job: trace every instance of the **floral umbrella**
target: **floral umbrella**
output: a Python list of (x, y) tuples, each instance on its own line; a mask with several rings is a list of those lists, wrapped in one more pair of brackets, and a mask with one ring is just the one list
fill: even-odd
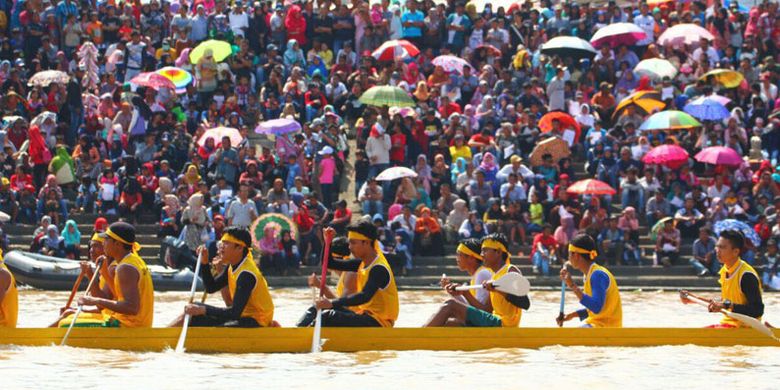
[(538, 143), (529, 156), (529, 161), (532, 166), (542, 165), (543, 161), (543, 155), (550, 154), (555, 162), (556, 162), (563, 158), (569, 157), (571, 154), (568, 144), (563, 139), (556, 137), (550, 137)]
[(744, 222), (733, 219), (725, 219), (715, 223), (713, 227), (714, 232), (718, 237), (723, 231), (730, 230), (735, 230), (740, 232), (756, 247), (761, 247), (762, 241), (760, 237), (754, 229)]
[(451, 55), (440, 55), (432, 60), (432, 64), (435, 66), (441, 66), (445, 72), (452, 73), (450, 72), (455, 72), (459, 74), (463, 74), (463, 68), (472, 66), (465, 60), (459, 57)]
[(711, 120), (715, 121), (727, 118), (731, 115), (729, 110), (725, 106), (715, 99), (708, 97), (700, 97), (689, 103), (684, 107), (684, 111), (698, 119), (703, 120)]
[(66, 84), (70, 81), (70, 76), (66, 73), (61, 71), (55, 70), (46, 70), (37, 73), (30, 78), (27, 85), (31, 86), (48, 87), (51, 83)]

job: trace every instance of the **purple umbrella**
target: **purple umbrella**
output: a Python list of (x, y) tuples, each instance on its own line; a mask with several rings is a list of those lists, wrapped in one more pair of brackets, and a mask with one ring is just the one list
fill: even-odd
[(296, 121), (292, 119), (275, 119), (260, 123), (255, 129), (255, 133), (264, 134), (282, 135), (290, 133), (297, 132), (301, 130), (301, 125)]

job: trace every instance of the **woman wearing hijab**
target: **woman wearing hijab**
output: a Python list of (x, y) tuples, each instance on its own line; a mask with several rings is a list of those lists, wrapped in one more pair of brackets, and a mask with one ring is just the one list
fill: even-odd
[(158, 237), (163, 238), (169, 236), (178, 236), (178, 227), (177, 222), (181, 209), (177, 195), (171, 194), (166, 194), (162, 199), (163, 206), (161, 208), (160, 217), (160, 230), (158, 233)]
[(209, 49), (206, 49), (203, 56), (198, 61), (196, 70), (198, 90), (201, 100), (200, 104), (204, 106), (211, 101), (211, 96), (217, 87), (217, 64), (213, 56), (213, 50)]
[(73, 260), (79, 260), (80, 251), (79, 249), (81, 238), (81, 234), (74, 220), (67, 220), (66, 224), (61, 233), (64, 247), (63, 251), (66, 257)]
[[(431, 216), (431, 210), (427, 207), (423, 207), (419, 218), (417, 218), (414, 229), (415, 231), (413, 245), (413, 254), (430, 256), (433, 255), (444, 256), (444, 241), (442, 234), (441, 227), (437, 219)], [(411, 269), (411, 264), (407, 263), (406, 269)]]
[(179, 185), (183, 185), (187, 187), (191, 195), (197, 188), (201, 180), (201, 176), (199, 172), (198, 167), (194, 164), (189, 164), (186, 169), (185, 173), (178, 179)]
[(55, 257), (63, 257), (65, 253), (64, 248), (64, 242), (63, 237), (60, 236), (56, 225), (50, 224), (47, 228), (45, 236), (40, 240), (41, 246), (40, 253), (44, 255)]
[(485, 152), (482, 157), (482, 160), (480, 164), (480, 169), (484, 172), (485, 176), (485, 181), (490, 184), (497, 182), (496, 177), (498, 170), (498, 166), (496, 162), (495, 157), (491, 152)]
[(428, 165), (427, 158), (424, 154), (420, 154), (417, 158), (417, 162), (415, 168), (414, 168), (418, 175), (417, 178), (422, 184), (425, 190), (430, 194), (431, 188), (432, 174), (431, 167)]
[(418, 193), (416, 187), (410, 178), (406, 177), (402, 178), (401, 182), (397, 189), (394, 203), (403, 204), (407, 204), (418, 198)]
[(305, 70), (306, 63), (303, 51), (300, 47), (298, 41), (294, 39), (290, 39), (287, 44), (287, 48), (283, 55), (283, 61), (286, 69), (292, 69), (295, 67), (299, 67)]
[(72, 183), (75, 179), (75, 165), (71, 157), (63, 145), (58, 145), (56, 148), (56, 152), (54, 157), (51, 161), (48, 168), (49, 172), (56, 176), (58, 184), (63, 185)]
[(205, 241), (204, 238), (208, 236), (208, 217), (204, 203), (204, 196), (200, 193), (196, 193), (189, 198), (187, 207), (181, 212), (181, 224), (185, 226), (182, 233), (185, 243), (190, 250), (194, 251)]
[[(286, 15), (284, 23), (289, 41), (296, 41), (301, 46), (305, 46), (307, 42), (306, 33), (307, 22), (302, 14), (300, 6), (296, 5), (292, 5), (289, 9)], [(289, 49), (289, 42), (288, 47)]]

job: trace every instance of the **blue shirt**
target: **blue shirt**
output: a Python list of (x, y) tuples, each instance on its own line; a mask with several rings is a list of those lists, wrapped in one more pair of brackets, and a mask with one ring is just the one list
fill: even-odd
[(579, 318), (583, 320), (588, 317), (587, 310), (597, 314), (601, 312), (606, 298), (606, 293), (610, 283), (609, 276), (604, 272), (600, 270), (596, 270), (591, 275), (590, 281), (592, 296), (590, 296), (583, 294), (583, 298), (579, 302), (588, 309), (583, 309), (577, 311)]
[[(424, 16), (422, 12), (418, 10), (412, 12), (407, 10), (402, 15), (401, 19), (402, 23), (411, 22), (424, 22)], [(421, 28), (417, 27), (403, 27), (402, 34), (403, 38), (412, 37), (422, 37), (422, 32)]]

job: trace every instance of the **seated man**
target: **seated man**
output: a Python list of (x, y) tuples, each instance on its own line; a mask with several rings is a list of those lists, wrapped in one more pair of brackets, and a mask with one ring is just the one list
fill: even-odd
[[(229, 226), (225, 231), (221, 239), (221, 250), (217, 254), (217, 258), (227, 266), (215, 279), (211, 272), (208, 251), (204, 246), (198, 247), (198, 258), (201, 263), (200, 274), (207, 292), (214, 293), (228, 287), (229, 306), (223, 308), (197, 303), (188, 304), (183, 312), (192, 316), (190, 325), (204, 327), (267, 327), (275, 325), (273, 319), (274, 307), (265, 278), (255, 263), (251, 251), (252, 239), (248, 230)], [(170, 326), (181, 326), (183, 319), (182, 315)]]
[[(471, 278), (469, 285), (481, 285), (492, 278), (492, 271), (484, 266), (481, 251), (481, 240), (472, 238), (461, 240), (456, 250), (456, 259), (459, 270), (467, 272)], [(453, 284), (449, 277), (443, 276), (439, 284), (452, 296), (457, 300), (470, 305), (484, 307), (489, 299), (489, 292), (484, 289), (464, 291), (454, 290), (459, 285)]]
[[(327, 265), (329, 269), (357, 273), (357, 293), (342, 298), (332, 299), (321, 297), (315, 303), (315, 307), (322, 310), (322, 326), (357, 327), (393, 327), (399, 312), (399, 305), (397, 289), (393, 274), (390, 266), (379, 248), (377, 230), (375, 225), (370, 221), (361, 219), (347, 227), (350, 252), (355, 259), (345, 260), (334, 260)], [(331, 239), (335, 236), (335, 230), (328, 228), (323, 233)]]
[[(124, 222), (115, 222), (102, 234), (104, 255), (117, 264), (114, 272), (113, 283), (106, 281), (106, 287), (115, 289), (113, 296), (85, 296), (79, 299), (78, 305), (93, 305), (105, 313), (110, 313), (105, 326), (138, 327), (151, 327), (153, 322), (154, 304), (154, 290), (150, 272), (145, 263), (137, 254), (140, 246), (135, 239), (136, 234), (134, 226)], [(105, 271), (101, 270), (101, 276), (109, 275), (109, 267)]]
[(563, 266), (560, 272), (560, 277), (575, 294), (585, 308), (577, 311), (571, 312), (557, 319), (559, 326), (565, 321), (577, 318), (586, 322), (581, 327), (622, 327), (622, 305), (617, 283), (610, 271), (596, 263), (597, 254), (595, 241), (589, 235), (581, 234), (572, 239), (568, 247), (569, 251), (569, 261), (573, 267), (582, 272), (585, 276), (583, 289), (579, 288), (573, 281), (570, 272)]
[[(484, 304), (474, 300), (469, 300), (470, 305), (454, 299), (448, 300), (428, 322), (425, 326), (430, 327), (451, 325), (482, 327), (518, 327), (523, 310), (527, 310), (530, 306), (529, 296), (517, 296), (498, 291), (493, 288), (493, 283), (500, 278), (510, 272), (521, 273), (517, 267), (511, 264), (505, 236), (499, 232), (484, 237), (481, 244), (481, 254), (485, 266), (493, 272), (491, 280), (483, 282), (483, 286), (489, 293), (489, 298)], [(455, 285), (450, 285), (447, 291), (455, 293)]]
[[(355, 272), (335, 271), (339, 276), (335, 292), (326, 285), (322, 295), (329, 299), (335, 299), (349, 296), (356, 293), (357, 285), (357, 275)], [(334, 239), (331, 244), (329, 264), (333, 259), (340, 260), (348, 259), (350, 255), (349, 244), (346, 237), (341, 236)], [(297, 324), (298, 327), (310, 326), (315, 319), (317, 310), (315, 306), (311, 306)], [(312, 273), (308, 278), (308, 287), (319, 288), (321, 279), (316, 274)]]

